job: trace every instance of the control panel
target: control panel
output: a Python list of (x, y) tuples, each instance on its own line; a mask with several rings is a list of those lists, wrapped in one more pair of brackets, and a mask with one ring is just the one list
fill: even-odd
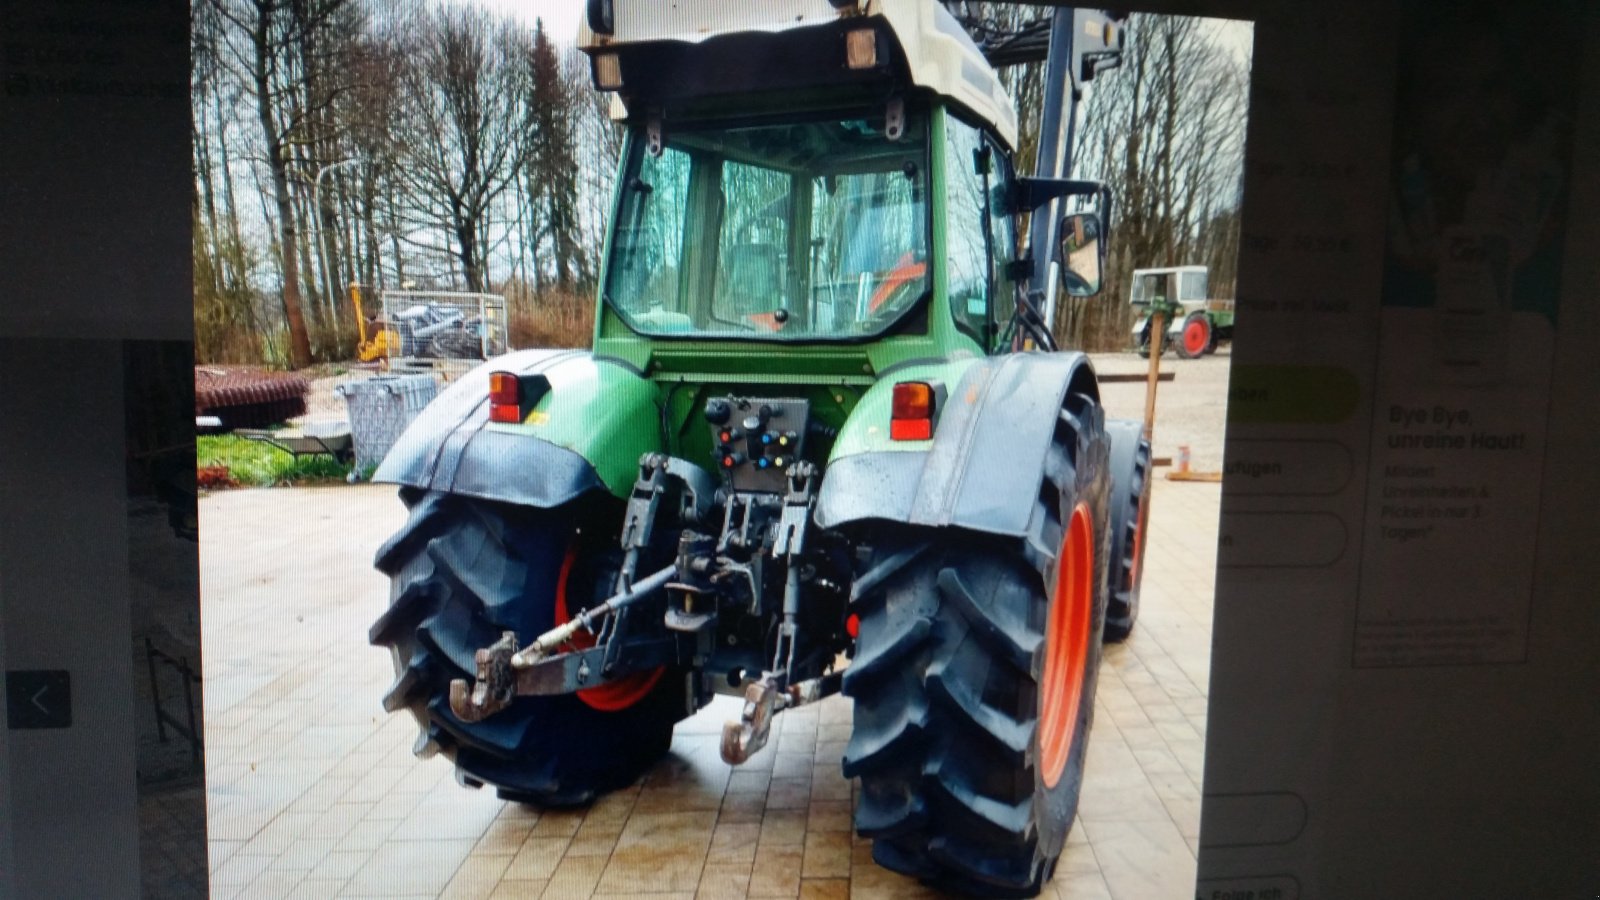
[(809, 401), (796, 398), (744, 398), (730, 397), (711, 398), (705, 405), (705, 416), (712, 433), (714, 464), (730, 481), (736, 491), (782, 492), (787, 489), (787, 469), (801, 457), (808, 423)]

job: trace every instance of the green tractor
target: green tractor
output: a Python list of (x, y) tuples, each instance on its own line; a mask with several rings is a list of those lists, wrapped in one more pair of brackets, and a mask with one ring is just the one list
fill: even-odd
[[(596, 0), (580, 35), (598, 89), (615, 92), (627, 135), (605, 247), (593, 349), (514, 351), (455, 381), (408, 428), (374, 479), (398, 484), (410, 518), (375, 557), (392, 582), (391, 602), (369, 637), (392, 652), (397, 678), (382, 701), (388, 711), (410, 710), (421, 726), (415, 752), (453, 759), (459, 781), (542, 806), (578, 805), (634, 782), (668, 751), (674, 725), (723, 692), (744, 701), (720, 740), (723, 759), (737, 765), (762, 748), (775, 715), (841, 691), (853, 698), (853, 731), (841, 765), (862, 787), (854, 823), (881, 864), (952, 890), (1029, 897), (1050, 877), (1077, 809), (1102, 640), (1126, 637), (1136, 613), (1147, 450), (1139, 423), (1107, 421), (1088, 358), (1054, 349), (1033, 284), (1052, 263), (1071, 294), (1098, 291), (1107, 195), (1098, 184), (1014, 173), (1015, 114), (985, 57), (943, 6), (917, 0), (789, 0), (743, 5)], [(1118, 21), (1098, 12), (1063, 10), (1069, 53), (1051, 53), (1053, 69), (1076, 81), (1116, 61)], [(1017, 252), (1021, 215), (1073, 235), (1041, 260)], [(1052, 203), (1068, 196), (1099, 208), (1056, 219)]]
[(1135, 348), (1141, 357), (1148, 358), (1151, 351), (1151, 325), (1159, 312), (1165, 325), (1165, 337), (1162, 343), (1163, 353), (1170, 347), (1183, 359), (1194, 359), (1215, 352), (1221, 340), (1232, 340), (1235, 312), (1234, 300), (1211, 299), (1208, 294), (1208, 269), (1203, 264), (1177, 267), (1138, 269), (1133, 272), (1129, 303), (1137, 309), (1131, 333)]

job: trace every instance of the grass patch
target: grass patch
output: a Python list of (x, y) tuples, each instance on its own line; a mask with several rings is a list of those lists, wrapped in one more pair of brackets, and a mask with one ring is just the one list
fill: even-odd
[(351, 467), (325, 455), (296, 457), (268, 444), (231, 435), (202, 435), (197, 437), (197, 467), (203, 470), (225, 467), (229, 479), (241, 486), (285, 486), (343, 481)]

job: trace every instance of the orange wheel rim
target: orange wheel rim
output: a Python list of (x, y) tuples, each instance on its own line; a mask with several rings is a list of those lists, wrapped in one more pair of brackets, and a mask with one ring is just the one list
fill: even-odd
[[(629, 708), (645, 698), (664, 674), (664, 667), (658, 667), (653, 670), (635, 673), (591, 688), (581, 689), (576, 692), (578, 699), (597, 711), (614, 712)], [(569, 580), (577, 557), (577, 542), (573, 541), (563, 561), (558, 580), (554, 610), (554, 625), (564, 624), (571, 618), (566, 598)], [(574, 633), (569, 643), (580, 651), (595, 646), (595, 636), (585, 629)]]
[(1059, 782), (1074, 743), (1086, 672), (1093, 601), (1093, 532), (1088, 507), (1081, 502), (1075, 508), (1070, 518), (1059, 557), (1056, 582), (1048, 613), (1045, 638), (1045, 657), (1039, 719), (1040, 766), (1045, 786), (1052, 788)]
[(1131, 590), (1140, 583), (1142, 570), (1143, 536), (1147, 526), (1148, 512), (1148, 497), (1142, 499), (1136, 518), (1136, 526), (1132, 544), (1132, 553), (1127, 588)]
[(1208, 341), (1207, 326), (1204, 322), (1196, 321), (1189, 324), (1186, 328), (1183, 335), (1186, 350), (1192, 353), (1197, 353), (1204, 349)]

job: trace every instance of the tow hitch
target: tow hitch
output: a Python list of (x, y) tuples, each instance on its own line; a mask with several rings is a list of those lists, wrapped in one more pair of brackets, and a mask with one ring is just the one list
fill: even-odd
[[(834, 651), (806, 645), (800, 622), (803, 582), (812, 576), (804, 555), (821, 472), (809, 462), (797, 460), (778, 473), (762, 472), (758, 490), (734, 490), (721, 496), (720, 537), (689, 528), (713, 520), (711, 498), (718, 493), (701, 471), (683, 461), (659, 454), (646, 454), (629, 500), (621, 537), (623, 555), (614, 597), (580, 612), (521, 647), (516, 634), (507, 630), (496, 642), (475, 652), (475, 680), (453, 679), (448, 694), (450, 710), (462, 723), (475, 723), (503, 711), (517, 696), (563, 694), (648, 666), (679, 663), (714, 639), (719, 610), (778, 612), (770, 660), (763, 658), (764, 672), (745, 687), (741, 716), (724, 725), (720, 750), (726, 763), (742, 764), (766, 744), (774, 714), (838, 693), (843, 677), (828, 664)], [(652, 545), (664, 514), (683, 524), (675, 562), (637, 581), (632, 580), (641, 555)], [(629, 609), (665, 589), (669, 597), (660, 628), (629, 622)], [(586, 629), (596, 636), (594, 647), (571, 650), (572, 637)], [(781, 563), (784, 578), (770, 582), (762, 573)], [(795, 672), (824, 674), (795, 683)], [(803, 405), (788, 400), (787, 407), (802, 411)], [(781, 590), (781, 607), (771, 602)]]

